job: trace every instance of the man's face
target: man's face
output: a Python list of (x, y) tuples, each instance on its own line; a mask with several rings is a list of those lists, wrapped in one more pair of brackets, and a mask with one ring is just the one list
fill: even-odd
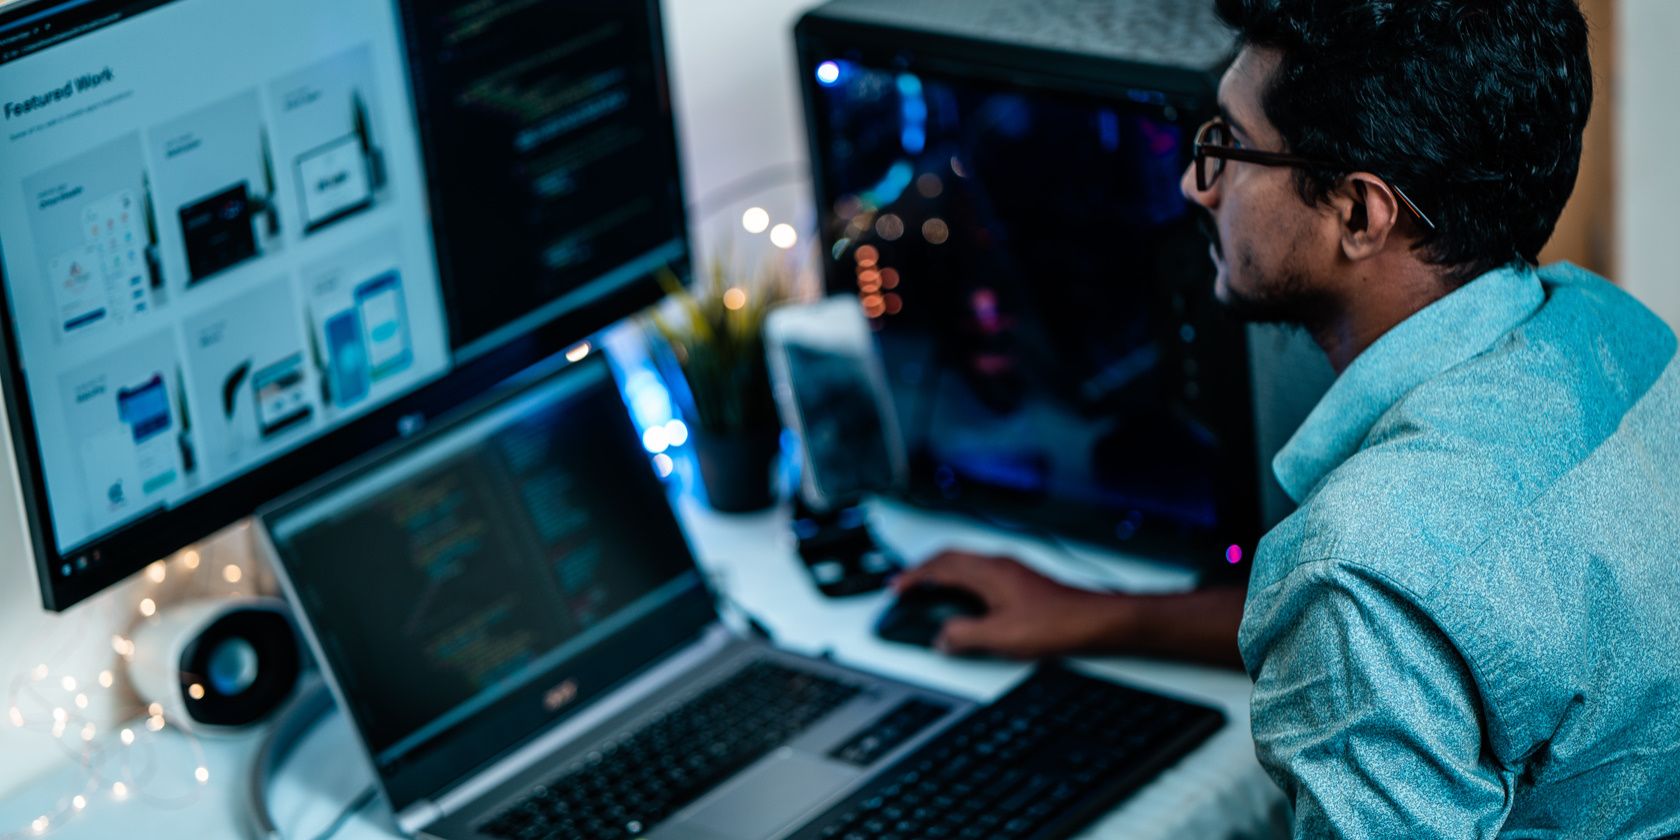
[[(1326, 240), (1327, 227), (1323, 210), (1305, 204), (1295, 186), (1294, 170), (1226, 160), (1223, 172), (1207, 191), (1198, 190), (1193, 164), (1180, 183), (1184, 195), (1206, 211), (1204, 228), (1212, 240), (1210, 252), (1217, 268), (1215, 296), (1239, 317), (1249, 321), (1311, 324), (1322, 319), (1333, 299), (1323, 282), (1335, 244)], [(1277, 51), (1245, 47), (1223, 77), (1218, 96), (1220, 110), (1236, 145), (1250, 150), (1284, 152), (1283, 139), (1265, 116), (1261, 97), (1280, 60)]]

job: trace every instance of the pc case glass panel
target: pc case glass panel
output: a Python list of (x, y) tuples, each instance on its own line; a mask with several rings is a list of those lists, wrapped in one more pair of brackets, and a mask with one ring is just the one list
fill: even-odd
[(943, 75), (922, 73), (901, 53), (898, 67), (840, 58), (820, 60), (809, 72), (833, 290), (859, 293), (877, 335), (906, 438), (914, 498), (1031, 530), (1049, 530), (1181, 560), (1217, 556), (1228, 544), (1247, 539), (1253, 461), (1242, 332), (1214, 304), (1206, 240), (1179, 188), (1195, 117), (1160, 94), (1118, 91), (1110, 97), (982, 81), (940, 65)]

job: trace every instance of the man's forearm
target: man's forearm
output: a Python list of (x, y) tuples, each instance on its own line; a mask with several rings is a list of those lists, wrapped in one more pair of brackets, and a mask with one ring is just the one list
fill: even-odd
[(1192, 661), (1239, 669), (1243, 667), (1237, 644), (1237, 632), (1241, 622), (1246, 592), (1240, 587), (1219, 587), (1172, 595), (1101, 595), (1101, 626), (1095, 646), (1110, 651), (1167, 659)]

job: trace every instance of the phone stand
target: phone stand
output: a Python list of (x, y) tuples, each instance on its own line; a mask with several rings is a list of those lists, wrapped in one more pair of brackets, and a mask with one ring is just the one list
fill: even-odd
[(870, 592), (883, 588), (890, 579), (902, 569), (902, 562), (895, 554), (881, 546), (869, 528), (863, 508), (857, 503), (829, 511), (816, 510), (796, 493), (792, 525), (798, 544), (798, 552), (819, 590), (828, 597), (842, 597)]

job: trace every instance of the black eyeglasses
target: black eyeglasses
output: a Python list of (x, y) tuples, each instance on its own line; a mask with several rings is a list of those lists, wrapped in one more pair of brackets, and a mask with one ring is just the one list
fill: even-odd
[[(1204, 192), (1210, 189), (1224, 171), (1226, 161), (1230, 160), (1274, 167), (1302, 167), (1346, 171), (1356, 168), (1285, 154), (1237, 148), (1228, 127), (1221, 118), (1215, 118), (1204, 124), (1197, 132), (1194, 143), (1194, 164), (1198, 189)], [(1384, 180), (1402, 204), (1428, 230), (1433, 231), (1437, 229), (1433, 222), (1400, 188)]]

